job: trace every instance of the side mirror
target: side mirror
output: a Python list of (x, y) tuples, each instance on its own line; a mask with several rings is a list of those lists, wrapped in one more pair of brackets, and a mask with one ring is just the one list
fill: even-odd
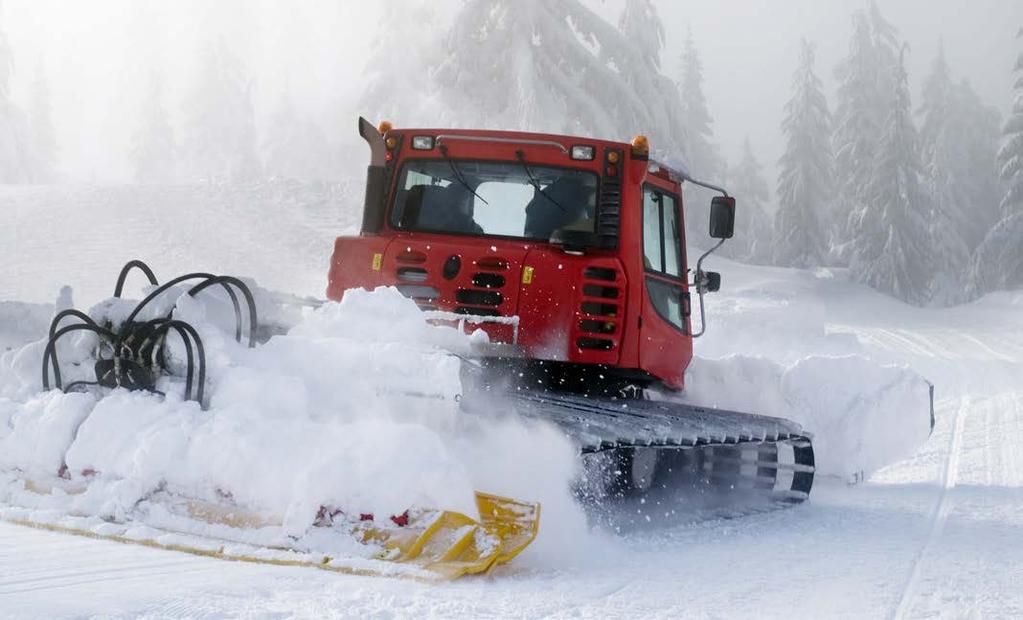
[(727, 239), (732, 238), (734, 230), (735, 214), (736, 202), (734, 197), (728, 196), (716, 196), (712, 199), (710, 213), (710, 223), (709, 234), (711, 238), (720, 239)]

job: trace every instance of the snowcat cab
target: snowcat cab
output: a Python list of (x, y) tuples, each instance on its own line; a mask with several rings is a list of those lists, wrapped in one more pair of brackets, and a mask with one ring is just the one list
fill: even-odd
[[(813, 478), (813, 453), (808, 435), (792, 421), (642, 398), (649, 385), (681, 390), (696, 338), (703, 333), (703, 294), (719, 289), (720, 275), (702, 270), (702, 259), (733, 235), (735, 201), (726, 192), (651, 160), (647, 138), (638, 135), (631, 143), (521, 132), (439, 129), (397, 129), (385, 122), (377, 128), (361, 117), (358, 129), (371, 148), (361, 235), (337, 237), (331, 259), (327, 297), (339, 301), (347, 288), (394, 286), (427, 313), (430, 320), (486, 332), (461, 408), (473, 410), (473, 391), (504, 395), (519, 414), (555, 421), (578, 443), (594, 477), (611, 480), (597, 486), (624, 496), (680, 485), (761, 490), (773, 498), (797, 503), (807, 497)], [(720, 242), (700, 258), (690, 282), (681, 187), (684, 180), (721, 192), (711, 204), (710, 234)], [(699, 302), (701, 320), (695, 333), (692, 318), (694, 290)]]
[[(544, 362), (543, 376), (572, 388), (573, 382), (593, 387), (593, 372), (641, 387), (657, 382), (678, 391), (692, 355), (693, 338), (691, 288), (701, 294), (718, 289), (719, 275), (698, 270), (691, 284), (685, 249), (680, 173), (649, 160), (647, 139), (639, 135), (632, 144), (560, 136), (490, 131), (375, 128), (361, 119), (360, 130), (373, 149), (361, 236), (337, 238), (330, 269), (327, 297), (338, 301), (349, 287), (395, 286), (438, 320), (447, 319), (487, 332), (491, 345), (480, 353), (499, 359)], [(722, 240), (732, 236), (734, 200), (726, 195), (714, 200), (711, 234)]]

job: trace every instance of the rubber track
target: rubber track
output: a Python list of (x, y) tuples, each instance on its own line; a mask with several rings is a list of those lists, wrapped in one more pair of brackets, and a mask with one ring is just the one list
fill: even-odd
[[(713, 457), (715, 446), (741, 447), (743, 471), (737, 477), (749, 478), (745, 471), (753, 471), (753, 476), (766, 475), (783, 486), (771, 485), (773, 492), (786, 501), (799, 502), (807, 498), (812, 485), (815, 468), (811, 438), (798, 424), (784, 419), (667, 401), (597, 398), (571, 394), (536, 392), (521, 390), (501, 397), (520, 415), (527, 418), (548, 420), (560, 426), (580, 447), (583, 454), (626, 448), (711, 448), (706, 452)], [(493, 409), (494, 399), (468, 395), (462, 397), (462, 409), (472, 413), (485, 413)], [(783, 446), (791, 450), (791, 463), (778, 462), (776, 449)], [(773, 447), (760, 458), (758, 447)], [(779, 475), (786, 470), (792, 475)]]

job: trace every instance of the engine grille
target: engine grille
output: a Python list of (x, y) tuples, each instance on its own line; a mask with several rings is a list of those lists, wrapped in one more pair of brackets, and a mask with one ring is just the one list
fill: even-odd
[(591, 266), (583, 270), (582, 299), (580, 306), (580, 316), (577, 326), (579, 334), (575, 342), (576, 346), (581, 349), (607, 351), (613, 350), (619, 345), (621, 308), (623, 279), (617, 270), (609, 267)]

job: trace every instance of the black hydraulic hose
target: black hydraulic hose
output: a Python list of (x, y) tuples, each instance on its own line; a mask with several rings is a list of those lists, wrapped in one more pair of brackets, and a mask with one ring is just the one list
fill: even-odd
[(88, 386), (99, 385), (99, 381), (86, 381), (75, 381), (70, 383), (64, 387), (64, 392), (69, 392), (77, 387), (84, 386)]
[(117, 337), (113, 332), (97, 325), (86, 323), (81, 323), (67, 326), (57, 331), (53, 336), (49, 338), (44, 352), (42, 368), (42, 376), (43, 386), (46, 390), (50, 389), (49, 380), (49, 369), (48, 364), (52, 359), (52, 366), (54, 377), (54, 384), (57, 389), (62, 389), (61, 384), (62, 383), (56, 351), (56, 343), (62, 335), (75, 331), (90, 331), (114, 341)]
[(73, 309), (68, 309), (60, 312), (55, 316), (51, 322), (48, 334), (48, 339), (53, 339), (61, 320), (66, 317), (71, 316), (77, 317), (89, 325), (95, 326), (97, 325), (91, 317), (81, 311)]
[(197, 331), (189, 324), (183, 321), (172, 319), (165, 323), (162, 329), (175, 329), (185, 342), (189, 368), (186, 378), (186, 399), (190, 398), (190, 375), (193, 362), (190, 349), (185, 334), (191, 337), (194, 342), (198, 359), (198, 371), (196, 395), (195, 400), (203, 407), (205, 377), (206, 373), (206, 363), (204, 347)]
[[(189, 340), (190, 334), (181, 327), (187, 323), (167, 318), (158, 318), (139, 325), (135, 332), (145, 331), (152, 328), (151, 335), (139, 344), (138, 351), (141, 355), (151, 338), (158, 339), (166, 334), (168, 329), (175, 329), (184, 343), (186, 355), (186, 373), (185, 400), (191, 399), (192, 393), (193, 376), (195, 364), (192, 346)], [(137, 334), (133, 333), (125, 337), (126, 341), (131, 340)], [(200, 403), (202, 393), (200, 388)], [(204, 376), (200, 379), (204, 381)]]
[(216, 284), (220, 284), (226, 288), (228, 284), (234, 285), (242, 292), (248, 306), (249, 314), (249, 348), (255, 347), (255, 342), (257, 323), (257, 314), (255, 302), (251, 292), (247, 285), (238, 278), (231, 276), (215, 276), (197, 285), (190, 290), (189, 294), (194, 296), (209, 286)]
[[(236, 323), (236, 341), (241, 342), (241, 311), (237, 296), (227, 283), (231, 282), (242, 289), (250, 306), (250, 316), (254, 321), (255, 313), (254, 301), (246, 286), (240, 280), (227, 276), (217, 276), (208, 273), (196, 272), (175, 278), (160, 286), (140, 302), (125, 320), (124, 324), (131, 324), (143, 307), (175, 285), (189, 280), (202, 278), (207, 280), (190, 290), (188, 294), (192, 295), (205, 288), (210, 280), (214, 280), (224, 288), (232, 302), (235, 313)], [(255, 329), (254, 322), (251, 328), (253, 336)]]
[[(190, 399), (192, 395), (193, 369), (198, 368), (197, 386), (195, 399), (202, 406), (204, 395), (204, 388), (206, 369), (206, 361), (204, 347), (197, 331), (187, 322), (169, 318), (158, 318), (139, 325), (139, 331), (152, 327), (153, 331), (149, 338), (157, 338), (165, 334), (167, 330), (174, 329), (182, 339), (186, 350), (186, 377), (185, 400)], [(139, 345), (140, 352), (148, 343), (149, 337)], [(193, 357), (192, 346), (189, 337), (195, 346), (195, 356)], [(135, 334), (127, 336), (128, 340)], [(198, 364), (194, 363), (197, 356)]]
[(145, 263), (139, 260), (131, 260), (122, 269), (119, 275), (115, 286), (114, 297), (121, 297), (126, 279), (128, 275), (133, 268), (139, 269), (147, 278), (152, 286), (159, 285), (153, 271)]
[[(237, 295), (227, 281), (223, 281), (230, 276), (215, 276), (210, 280), (218, 280), (218, 282), (227, 293), (232, 303), (236, 320), (235, 327), (235, 336), (236, 342), (240, 343), (242, 336), (242, 319), (241, 310)], [(208, 283), (201, 283), (188, 291), (189, 295), (194, 297), (196, 293), (207, 287)], [(251, 294), (246, 297), (251, 309), (254, 303)], [(246, 290), (245, 285), (238, 281), (238, 285), (240, 289)]]
[(141, 301), (133, 310), (123, 323), (128, 324), (132, 323), (140, 311), (149, 303), (175, 285), (188, 280), (203, 278), (214, 278), (213, 274), (197, 272), (177, 277), (160, 286)]

